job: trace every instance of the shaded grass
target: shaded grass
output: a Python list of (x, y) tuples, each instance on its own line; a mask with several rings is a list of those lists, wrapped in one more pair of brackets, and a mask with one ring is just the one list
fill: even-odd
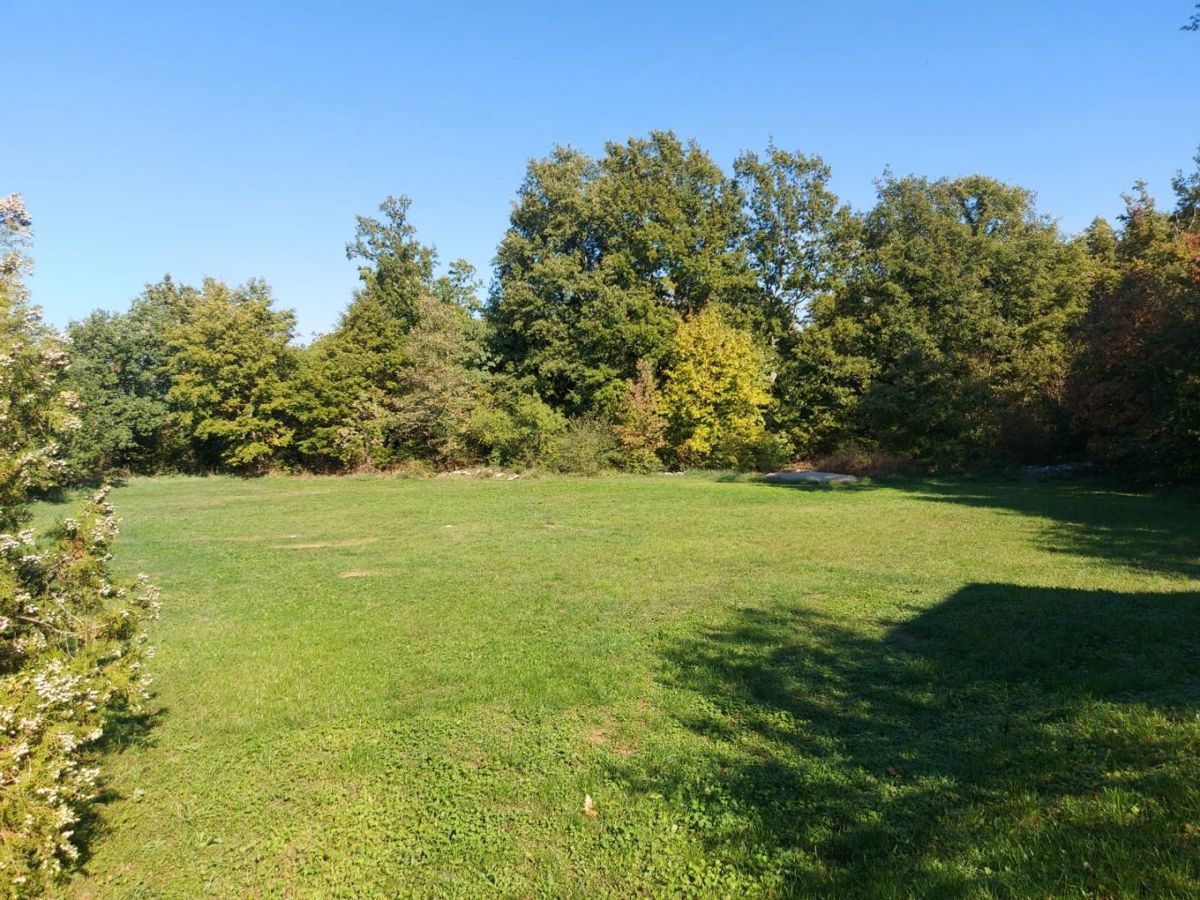
[[(133, 480), (114, 497), (126, 522), (117, 563), (150, 573), (164, 586), (165, 613), (155, 635), (159, 716), (149, 737), (115, 748), (99, 838), (70, 894), (98, 896), (460, 895), (709, 894), (864, 896), (1194, 895), (1200, 891), (1200, 670), (1200, 510), (1188, 503), (1070, 483), (900, 483), (856, 489), (788, 489), (702, 477), (380, 480), (376, 479)], [(583, 815), (583, 796), (593, 795), (598, 816)]]

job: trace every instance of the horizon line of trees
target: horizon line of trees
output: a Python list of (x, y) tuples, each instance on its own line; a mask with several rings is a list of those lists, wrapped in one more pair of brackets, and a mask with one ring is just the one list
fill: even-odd
[(760, 469), (833, 454), (892, 457), (932, 472), (979, 471), (1017, 464), (1089, 459), (1130, 480), (1164, 482), (1200, 480), (1200, 169), (1174, 178), (1175, 208), (1162, 211), (1138, 182), (1116, 226), (1098, 217), (1081, 235), (1069, 236), (1036, 207), (1032, 191), (979, 175), (933, 180), (884, 172), (872, 208), (854, 211), (829, 190), (830, 170), (821, 158), (775, 147), (742, 154), (726, 172), (696, 143), (662, 131), (607, 145), (596, 158), (565, 146), (527, 164), (486, 294), (472, 267), (459, 259), (440, 275), (436, 250), (418, 239), (405, 197), (385, 199), (377, 217), (360, 216), (347, 255), (359, 261), (360, 285), (332, 331), (298, 347), (293, 312), (276, 307), (266, 283), (181, 285), (169, 277), (148, 286), (124, 313), (97, 312), (67, 328), (70, 363), (60, 382), (77, 414), (62, 439), (63, 459), (77, 481), (107, 472), (228, 471), (254, 475), (273, 469), (338, 472), (416, 464), (445, 469), (477, 464), (583, 471), (677, 467)]

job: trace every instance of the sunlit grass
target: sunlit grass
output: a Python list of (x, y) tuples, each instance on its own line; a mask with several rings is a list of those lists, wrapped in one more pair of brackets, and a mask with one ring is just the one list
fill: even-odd
[(114, 495), (125, 522), (117, 559), (122, 569), (147, 571), (164, 587), (164, 618), (155, 628), (157, 711), (109, 761), (111, 796), (92, 832), (84, 874), (68, 888), (75, 895), (566, 895), (655, 893), (896, 896), (1197, 895), (1200, 887), (1200, 510), (1188, 503), (1058, 483), (916, 484), (805, 490), (703, 477), (648, 478), (135, 480)]

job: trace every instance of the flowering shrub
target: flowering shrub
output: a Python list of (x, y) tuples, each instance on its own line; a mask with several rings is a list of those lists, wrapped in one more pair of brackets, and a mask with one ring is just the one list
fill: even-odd
[(64, 520), (40, 543), (30, 530), (0, 535), (0, 762), (0, 876), (22, 893), (38, 893), (79, 855), (72, 839), (76, 824), (96, 793), (98, 770), (90, 765), (95, 744), (114, 715), (138, 710), (149, 682), (142, 674), (143, 661), (151, 655), (140, 624), (157, 613), (157, 591), (143, 577), (132, 584), (114, 580), (109, 572), (109, 547), (118, 529), (104, 490), (89, 498), (79, 516)]
[(78, 425), (75, 398), (59, 389), (59, 377), (68, 362), (66, 353), (27, 302), (20, 275), (28, 268), (21, 253), (30, 222), (18, 195), (0, 201), (0, 890), (11, 896), (39, 896), (78, 855), (75, 828), (97, 793), (96, 744), (117, 714), (138, 709), (148, 685), (140, 670), (149, 653), (140, 624), (157, 612), (157, 592), (144, 578), (130, 584), (112, 578), (110, 547), (118, 527), (105, 490), (88, 498), (75, 518), (65, 519), (41, 539), (28, 527), (30, 493), (55, 484), (61, 471), (56, 438)]

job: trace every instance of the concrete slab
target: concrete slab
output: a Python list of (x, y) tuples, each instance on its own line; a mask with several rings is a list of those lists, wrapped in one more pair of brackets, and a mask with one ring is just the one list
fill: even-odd
[(762, 476), (762, 480), (775, 483), (794, 484), (808, 483), (819, 484), (841, 484), (856, 483), (859, 479), (855, 476), (846, 474), (812, 471), (787, 471), (769, 473)]

